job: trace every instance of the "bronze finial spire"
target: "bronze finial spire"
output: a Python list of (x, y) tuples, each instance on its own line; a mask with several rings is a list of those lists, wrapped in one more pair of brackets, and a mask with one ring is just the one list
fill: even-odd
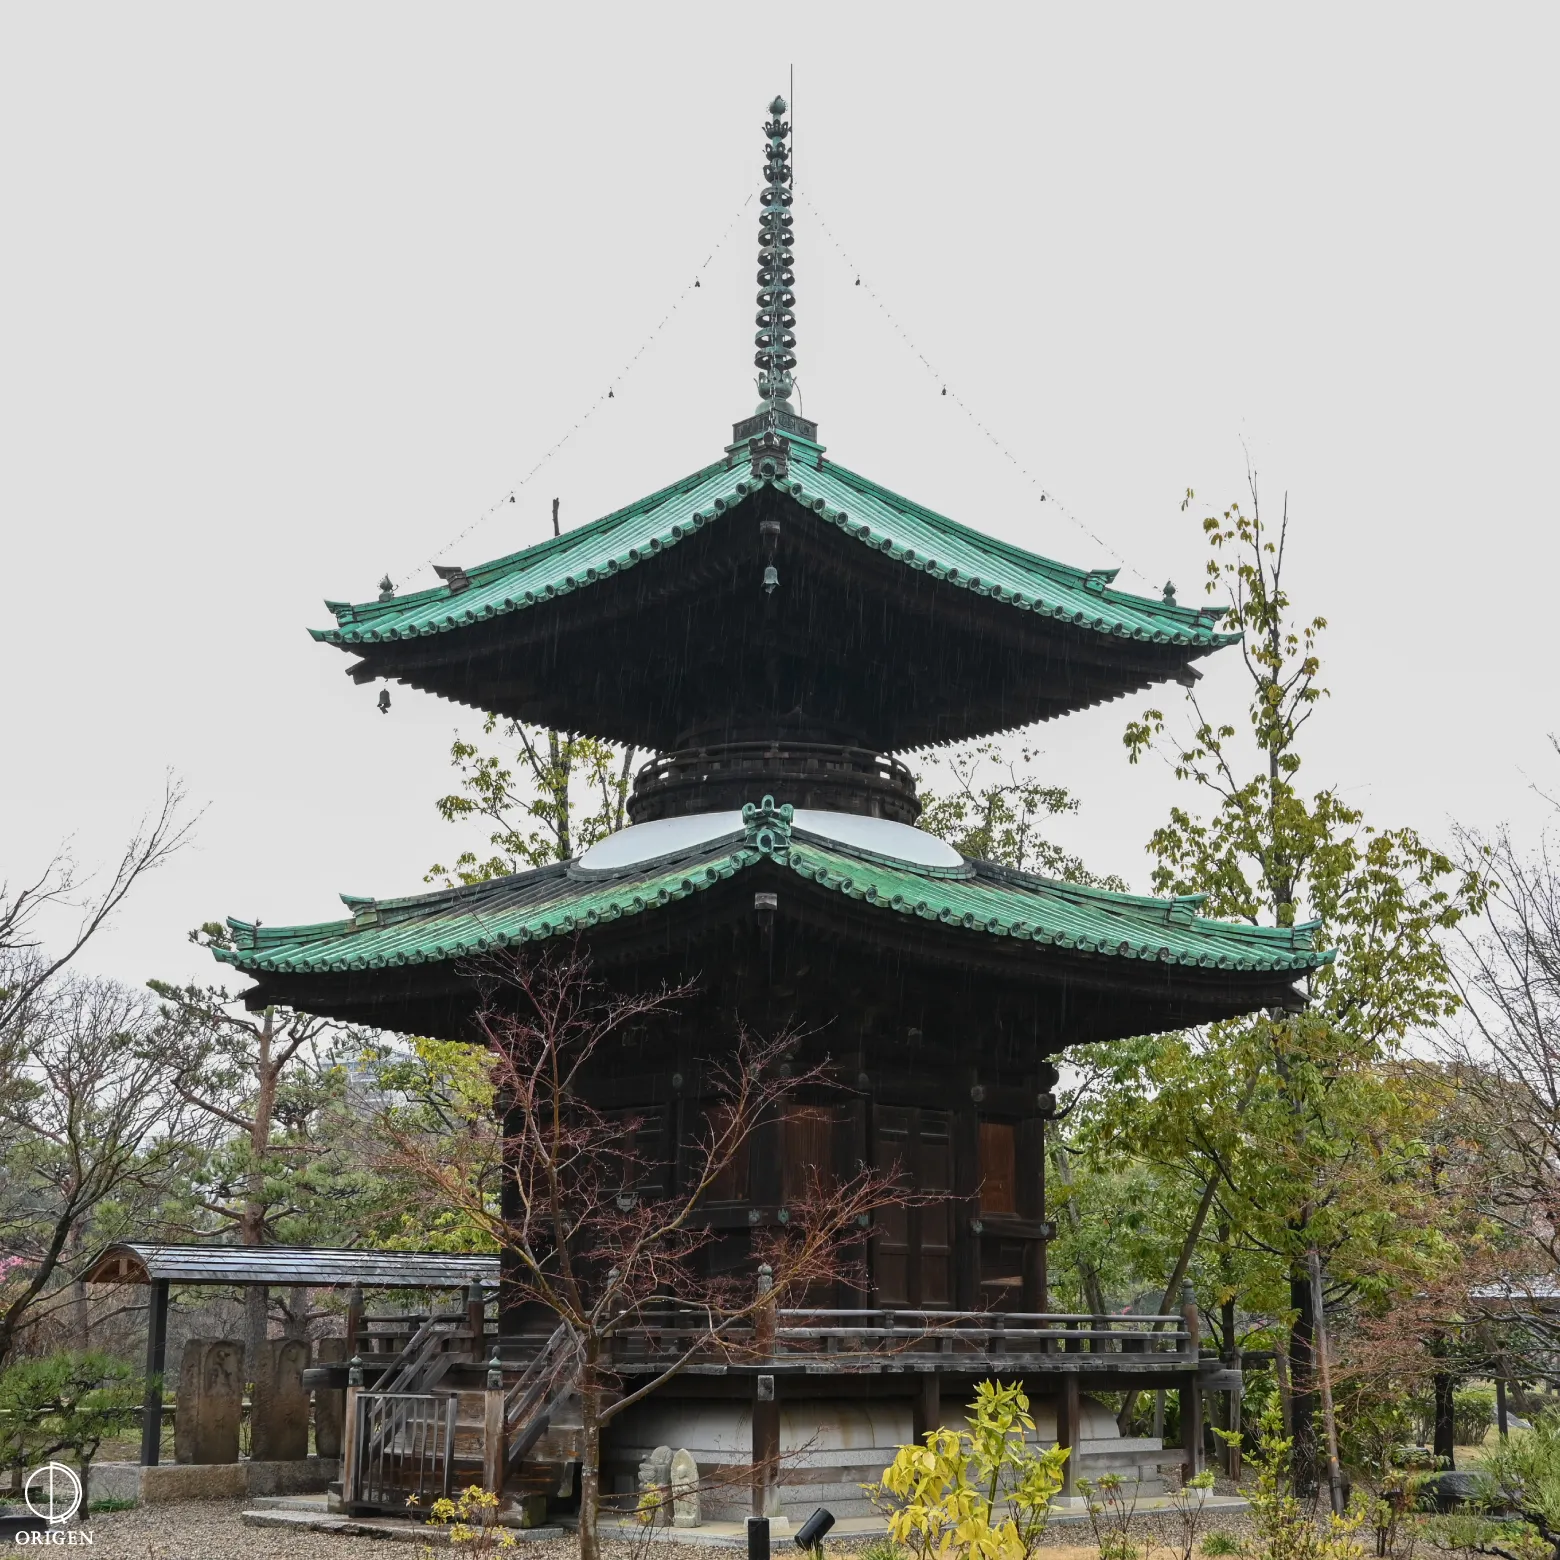
[(755, 364), (762, 412), (773, 409), (791, 412), (792, 371), (795, 367), (793, 241), (790, 154), (786, 142), (791, 126), (782, 118), (789, 105), (778, 95), (770, 105), (770, 118), (764, 128), (767, 139), (763, 207), (759, 227), (759, 282)]

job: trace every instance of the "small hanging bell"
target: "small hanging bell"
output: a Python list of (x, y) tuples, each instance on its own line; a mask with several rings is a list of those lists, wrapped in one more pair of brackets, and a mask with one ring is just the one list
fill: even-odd
[(693, 285), (695, 289), (700, 288), (700, 281), (697, 277)]
[(941, 391), (941, 395), (946, 398), (947, 395), (947, 390), (945, 385)]
[(384, 714), (389, 712), (391, 705), (390, 693), (388, 688), (382, 688), (379, 694), (377, 706), (380, 713)]
[(762, 587), (766, 594), (772, 594), (779, 584), (779, 577), (777, 568), (771, 563), (765, 567), (763, 575), (763, 583)]
[(614, 398), (614, 391), (609, 387), (608, 400)]
[(860, 277), (858, 276), (854, 285), (859, 288), (862, 285)]

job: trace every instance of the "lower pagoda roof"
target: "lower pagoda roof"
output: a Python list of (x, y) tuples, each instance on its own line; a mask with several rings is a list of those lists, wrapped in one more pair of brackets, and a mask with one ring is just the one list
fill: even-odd
[(707, 942), (711, 923), (752, 922), (755, 901), (742, 888), (773, 889), (782, 917), (822, 924), (838, 945), (889, 951), (920, 966), (956, 966), (987, 973), (1006, 989), (1077, 985), (1097, 993), (1091, 1018), (1071, 1035), (1074, 1043), (1179, 1027), (1262, 1008), (1303, 1004), (1294, 983), (1335, 957), (1314, 945), (1315, 924), (1273, 928), (1223, 922), (1198, 915), (1202, 895), (1158, 900), (1059, 881), (974, 860), (944, 867), (898, 859), (818, 831), (829, 815), (809, 814), (807, 829), (793, 825), (793, 810), (767, 799), (743, 808), (740, 828), (669, 855), (606, 871), (566, 862), (473, 885), (391, 900), (343, 897), (352, 918), (314, 925), (275, 927), (229, 919), (233, 943), (215, 956), (258, 980), (245, 997), (253, 1005), (277, 1002), (387, 1028), (468, 1037), (464, 1024), (477, 1005), (481, 962), (499, 953), (580, 937), (604, 970), (627, 949), (656, 945), (675, 962), (678, 948)]

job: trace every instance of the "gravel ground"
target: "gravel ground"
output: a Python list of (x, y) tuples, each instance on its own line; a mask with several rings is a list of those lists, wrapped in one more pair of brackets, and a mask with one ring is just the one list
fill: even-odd
[[(94, 1539), (91, 1553), (103, 1560), (415, 1560), (423, 1546), (406, 1543), (383, 1544), (361, 1537), (243, 1526), (239, 1519), (244, 1502), (190, 1502), (93, 1515), (88, 1523)], [(740, 1551), (658, 1543), (652, 1548), (611, 1540), (603, 1541), (604, 1560), (735, 1560)], [(1067, 1523), (1052, 1528), (1044, 1541), (1048, 1560), (1098, 1560), (1086, 1527)], [(529, 1542), (511, 1552), (524, 1560), (577, 1560), (577, 1540), (571, 1535), (559, 1540)], [(1221, 1514), (1206, 1525), (1244, 1541), (1250, 1534), (1248, 1513)], [(864, 1546), (861, 1541), (828, 1545), (829, 1553), (845, 1555)], [(1155, 1534), (1154, 1519), (1138, 1518), (1133, 1527), (1146, 1538)], [(432, 1553), (443, 1556), (449, 1552), (439, 1545)], [(776, 1545), (776, 1555), (783, 1558), (786, 1549)]]

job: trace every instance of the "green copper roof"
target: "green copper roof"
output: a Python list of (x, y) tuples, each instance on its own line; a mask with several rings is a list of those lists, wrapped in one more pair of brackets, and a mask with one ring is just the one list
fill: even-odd
[(825, 522), (907, 568), (1027, 612), (1053, 618), (1101, 635), (1210, 650), (1239, 638), (1216, 630), (1217, 611), (1182, 607), (1112, 589), (1115, 570), (1086, 571), (1060, 564), (977, 532), (824, 459), (819, 446), (793, 439), (789, 460), (748, 463), (745, 451), (735, 468), (725, 459), (606, 517), (507, 557), (464, 570), (451, 584), (384, 601), (355, 604), (326, 602), (338, 620), (335, 628), (310, 630), (317, 639), (347, 647), (448, 633), (483, 620), (521, 611), (633, 567), (724, 517), (765, 485), (791, 497)]
[(1200, 896), (1162, 901), (1078, 886), (976, 862), (945, 869), (913, 866), (791, 828), (792, 808), (765, 801), (744, 808), (745, 830), (671, 858), (611, 873), (591, 873), (563, 863), (465, 888), (388, 901), (347, 899), (353, 918), (311, 926), (263, 927), (230, 920), (235, 946), (216, 957), (245, 971), (295, 974), (371, 970), (461, 958), (566, 935), (627, 916), (647, 914), (769, 861), (820, 887), (892, 914), (1088, 954), (1237, 971), (1306, 971), (1331, 961), (1333, 953), (1313, 948), (1313, 926), (1274, 929), (1211, 921), (1196, 914)]

